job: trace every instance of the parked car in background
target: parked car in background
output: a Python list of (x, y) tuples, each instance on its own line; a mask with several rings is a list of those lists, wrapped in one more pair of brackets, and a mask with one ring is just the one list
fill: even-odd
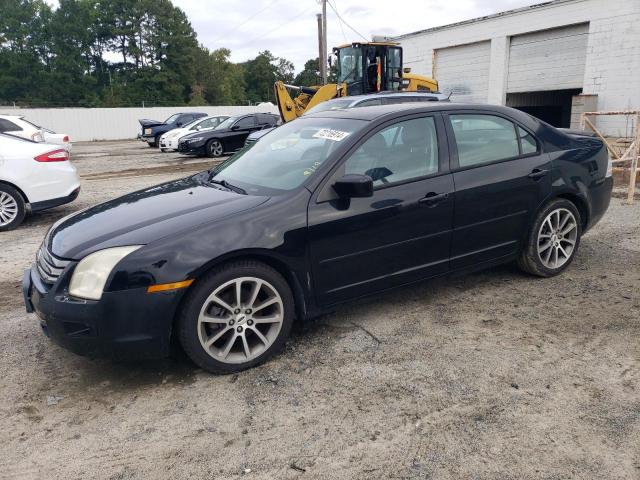
[(265, 135), (279, 126), (282, 125), (282, 121), (279, 117), (275, 126), (261, 129), (251, 133), (245, 141), (245, 146), (249, 146), (256, 142)]
[(197, 119), (190, 123), (180, 128), (176, 128), (167, 132), (160, 137), (160, 149), (164, 152), (178, 150), (178, 142), (181, 137), (187, 134), (197, 131), (204, 131), (212, 129), (216, 127), (230, 116), (226, 115), (221, 115), (219, 116), (214, 116)]
[(357, 95), (333, 99), (320, 103), (314, 107), (304, 112), (303, 116), (324, 111), (370, 106), (399, 104), (406, 103), (449, 101), (449, 96), (441, 93), (423, 92), (382, 92), (364, 95)]
[[(603, 141), (593, 137), (567, 134), (520, 111), (505, 107), (434, 102), (319, 112), (282, 125), (258, 142), (211, 170), (142, 190), (74, 214), (53, 226), (45, 236), (37, 263), (23, 276), (26, 310), (35, 312), (53, 341), (80, 354), (149, 357), (168, 355), (171, 343), (177, 340), (195, 363), (211, 372), (232, 373), (260, 364), (283, 348), (294, 321), (324, 314), (343, 302), (450, 273), (474, 270), (516, 260), (523, 271), (546, 278), (562, 273), (573, 261), (583, 235), (600, 220), (609, 206), (612, 189), (611, 164)], [(58, 263), (56, 271), (47, 272), (48, 259)], [(581, 259), (582, 269), (590, 262), (588, 254)], [(230, 126), (244, 117), (229, 119)]]
[[(441, 93), (423, 92), (395, 92), (383, 92), (372, 94), (352, 96), (334, 99), (323, 102), (305, 112), (302, 116), (318, 112), (369, 106), (382, 105), (387, 105), (407, 103), (443, 101), (449, 102), (449, 96)], [(245, 146), (253, 144), (274, 128), (257, 131), (250, 134), (245, 142)]]
[(45, 143), (59, 145), (66, 149), (67, 151), (71, 151), (72, 146), (69, 135), (65, 134), (58, 134), (53, 131), (43, 127), (41, 127), (43, 134)]
[(226, 153), (230, 153), (241, 149), (244, 145), (246, 138), (253, 132), (267, 128), (271, 128), (278, 124), (281, 118), (277, 115), (266, 113), (255, 113), (230, 117), (213, 130), (192, 133), (181, 138), (179, 142), (178, 151), (185, 154), (200, 155), (206, 155), (212, 157), (219, 157)]
[(147, 119), (141, 119), (139, 120), (142, 130), (138, 137), (143, 141), (147, 142), (150, 147), (158, 147), (159, 145), (160, 137), (165, 133), (173, 129), (182, 127), (190, 123), (199, 118), (206, 117), (207, 115), (201, 112), (184, 112), (182, 113), (175, 113), (169, 117), (163, 122)]
[(27, 120), (23, 116), (9, 115), (0, 115), (0, 133), (6, 133), (38, 142), (44, 142), (50, 144), (60, 145), (67, 150), (71, 150), (70, 137), (66, 134), (58, 134), (49, 129), (37, 125)]
[(20, 225), (29, 211), (34, 212), (68, 203), (76, 199), (80, 190), (80, 182), (75, 167), (69, 162), (69, 152), (58, 145), (46, 144), (0, 132), (0, 231), (11, 230)]

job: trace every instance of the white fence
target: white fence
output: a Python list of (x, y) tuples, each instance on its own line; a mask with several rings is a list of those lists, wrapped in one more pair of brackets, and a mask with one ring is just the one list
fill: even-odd
[(117, 140), (135, 138), (141, 129), (138, 119), (151, 119), (163, 121), (174, 113), (183, 112), (201, 112), (211, 115), (233, 115), (256, 112), (269, 113), (278, 113), (277, 107), (269, 104), (264, 104), (259, 106), (233, 106), (177, 107), (125, 108), (78, 108), (36, 109), (0, 107), (0, 114), (24, 116), (28, 121), (60, 133), (68, 134), (72, 141)]

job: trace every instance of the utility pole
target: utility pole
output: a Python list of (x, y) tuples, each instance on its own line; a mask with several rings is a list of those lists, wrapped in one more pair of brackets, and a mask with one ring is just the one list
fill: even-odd
[(320, 67), (322, 82), (323, 86), (327, 84), (327, 55), (328, 51), (327, 44), (327, 0), (322, 0), (322, 55)]
[(318, 35), (319, 61), (319, 71), (322, 85), (326, 84), (326, 74), (324, 73), (323, 66), (324, 53), (323, 46), (324, 45), (323, 38), (323, 16), (319, 13), (317, 16)]

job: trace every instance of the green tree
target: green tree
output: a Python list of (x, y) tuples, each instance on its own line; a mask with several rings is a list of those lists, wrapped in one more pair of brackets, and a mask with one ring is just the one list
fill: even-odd
[(320, 84), (319, 71), (319, 59), (315, 58), (306, 61), (304, 65), (304, 69), (296, 76), (293, 83), (299, 86), (312, 86)]

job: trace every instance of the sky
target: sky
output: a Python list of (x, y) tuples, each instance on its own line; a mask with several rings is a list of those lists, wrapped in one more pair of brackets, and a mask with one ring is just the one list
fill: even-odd
[[(232, 51), (231, 61), (241, 62), (255, 57), (260, 51), (269, 50), (277, 57), (283, 57), (293, 62), (297, 71), (302, 70), (305, 60), (318, 57), (317, 28), (316, 14), (321, 12), (321, 4), (316, 0), (171, 0), (186, 13), (198, 35), (199, 42), (211, 50), (223, 47), (228, 48)], [(542, 2), (533, 0), (329, 0), (327, 11), (328, 48), (349, 42), (366, 39), (370, 41), (372, 34), (393, 36), (470, 19)], [(346, 23), (339, 21), (334, 8)], [(49, 0), (49, 4), (56, 5), (57, 0)]]
[[(198, 35), (200, 42), (210, 49), (225, 47), (231, 49), (233, 62), (240, 62), (255, 57), (258, 52), (267, 49), (275, 55), (293, 61), (297, 71), (302, 69), (305, 61), (318, 56), (317, 27), (316, 13), (321, 13), (321, 6), (318, 0), (235, 0), (172, 0), (174, 4), (185, 11)], [(398, 35), (437, 26), (444, 25), (541, 2), (532, 0), (330, 0), (329, 4), (335, 8), (342, 18), (353, 30), (339, 20), (331, 6), (327, 5), (328, 48), (345, 43), (363, 39), (360, 34), (370, 41), (372, 35)]]

